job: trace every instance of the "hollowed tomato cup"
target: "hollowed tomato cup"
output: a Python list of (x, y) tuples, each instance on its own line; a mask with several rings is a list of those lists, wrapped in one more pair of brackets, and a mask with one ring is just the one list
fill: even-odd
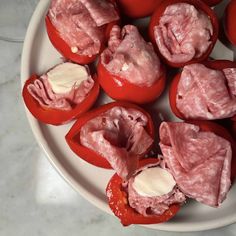
[(27, 88), (27, 86), (34, 82), (39, 77), (36, 75), (32, 75), (25, 83), (22, 93), (24, 101), (25, 104), (28, 109), (35, 118), (44, 123), (54, 125), (59, 125), (67, 123), (72, 120), (76, 118), (82, 114), (90, 109), (96, 101), (99, 94), (100, 87), (98, 82), (96, 76), (93, 77), (94, 81), (95, 82), (93, 87), (86, 97), (80, 104), (76, 105), (75, 104), (72, 110), (67, 111), (42, 107), (39, 103), (29, 92)]
[[(62, 39), (59, 32), (52, 23), (48, 15), (46, 15), (45, 20), (46, 28), (48, 36), (52, 44), (62, 56), (69, 60), (70, 60), (79, 64), (88, 64), (95, 61), (97, 57), (104, 49), (109, 38), (109, 35), (111, 30), (114, 25), (119, 24), (119, 20), (111, 22), (104, 26), (104, 40), (102, 43), (99, 53), (91, 56), (83, 55), (78, 54), (71, 51), (71, 47)], [(110, 1), (115, 7), (118, 13), (120, 13), (119, 12), (116, 5), (114, 0), (110, 0)]]
[[(214, 12), (207, 4), (200, 0), (164, 0), (156, 9), (151, 18), (151, 20), (149, 26), (149, 35), (152, 42), (155, 46), (155, 48), (157, 52), (162, 58), (164, 62), (170, 66), (180, 68), (178, 67), (182, 67), (185, 65), (200, 62), (206, 60), (209, 56), (210, 54), (213, 49), (218, 37), (219, 29), (219, 25), (217, 17)], [(160, 19), (169, 5), (177, 4), (178, 3), (187, 3), (192, 5), (198, 10), (200, 10), (208, 16), (210, 20), (213, 27), (213, 34), (211, 37), (211, 43), (208, 48), (207, 50), (201, 57), (195, 58), (187, 62), (179, 63), (172, 62), (170, 61), (162, 55), (157, 46), (154, 34), (154, 27), (159, 24)]]
[[(80, 133), (81, 129), (89, 120), (93, 119), (107, 111), (117, 106), (129, 109), (130, 108), (135, 109), (141, 112), (148, 118), (148, 122), (145, 128), (145, 129), (150, 136), (154, 139), (154, 127), (151, 116), (144, 110), (141, 108), (133, 104), (124, 102), (111, 102), (113, 103), (106, 104), (88, 112), (80, 116), (67, 134), (65, 138), (68, 144), (71, 149), (76, 155), (84, 160), (89, 163), (98, 167), (100, 167), (108, 169), (112, 169), (112, 168), (109, 162), (102, 156), (96, 152), (82, 145), (80, 141)], [(151, 147), (143, 153), (139, 155), (141, 157), (140, 158), (144, 156), (149, 152)]]
[(131, 83), (125, 79), (115, 75), (109, 72), (104, 66), (101, 62), (101, 59), (98, 64), (98, 79), (101, 86), (108, 95), (112, 98), (116, 100), (125, 101), (131, 102), (139, 104), (144, 104), (149, 103), (155, 100), (161, 95), (165, 88), (166, 80), (166, 74), (165, 70), (163, 66), (161, 66), (162, 75), (157, 80), (154, 84), (149, 87), (145, 86), (141, 86)]
[[(129, 206), (127, 193), (124, 189), (122, 185), (123, 181), (116, 173), (110, 180), (107, 186), (106, 191), (108, 199), (108, 203), (110, 207), (113, 212), (120, 220), (123, 225), (126, 226), (133, 224), (154, 224), (166, 222), (176, 215), (180, 208), (180, 204), (174, 204), (170, 206), (168, 210), (167, 210), (161, 215), (144, 216), (137, 212), (136, 210)], [(148, 159), (144, 159), (139, 162), (139, 168), (140, 168), (149, 164), (154, 164), (159, 162), (158, 159), (150, 158), (146, 158)]]
[[(181, 77), (181, 73), (183, 72), (179, 72), (174, 78), (171, 83), (169, 91), (169, 102), (172, 112), (179, 118), (183, 120), (187, 120), (187, 119), (178, 109), (176, 105), (177, 94), (178, 90), (178, 85)], [(203, 64), (207, 67), (211, 69), (220, 70), (222, 70), (226, 68), (236, 68), (236, 62), (234, 62), (226, 60), (215, 60), (213, 61), (208, 61), (201, 63)], [(231, 118), (236, 121), (236, 116), (235, 116)]]

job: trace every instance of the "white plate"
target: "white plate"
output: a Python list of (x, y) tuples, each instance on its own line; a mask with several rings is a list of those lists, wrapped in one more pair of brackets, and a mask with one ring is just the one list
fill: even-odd
[[(105, 188), (108, 181), (114, 172), (110, 170), (106, 170), (92, 166), (79, 158), (70, 150), (65, 141), (64, 137), (73, 123), (59, 127), (55, 127), (43, 124), (34, 119), (27, 110), (27, 114), (31, 127), (38, 142), (47, 155), (48, 158), (51, 163), (70, 185), (86, 199), (99, 208), (108, 213), (112, 214), (106, 202)], [(230, 191), (227, 199), (219, 209), (215, 209), (205, 206), (194, 201), (189, 201), (171, 221), (165, 223), (145, 226), (150, 228), (171, 231), (197, 231), (211, 229), (221, 227), (236, 222), (236, 185)], [(21, 71), (21, 78), (22, 86), (27, 78), (33, 73), (41, 74), (54, 65), (61, 61), (60, 56), (50, 43), (45, 30), (44, 21), (44, 17), (50, 0), (41, 0), (36, 9), (29, 25), (23, 49)], [(168, 107), (168, 102), (164, 94), (156, 105), (156, 110), (160, 112), (167, 119), (171, 119), (171, 114)], [(217, 57), (232, 59), (233, 53), (219, 43), (213, 55), (216, 59)]]

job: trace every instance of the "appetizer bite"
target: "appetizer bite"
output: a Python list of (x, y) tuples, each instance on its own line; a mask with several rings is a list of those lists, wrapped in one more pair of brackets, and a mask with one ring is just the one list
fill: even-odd
[(235, 28), (236, 16), (236, 0), (231, 0), (228, 5), (225, 12), (225, 31), (229, 41), (235, 46), (236, 46), (236, 32)]
[(106, 193), (109, 205), (114, 214), (120, 219), (121, 223), (125, 226), (132, 224), (153, 224), (165, 222), (174, 217), (180, 208), (180, 206), (185, 200), (184, 194), (180, 192), (173, 177), (169, 171), (164, 165), (160, 159), (147, 158), (140, 161), (139, 168), (128, 181), (125, 182), (116, 174), (112, 177), (107, 186)]
[(99, 92), (99, 85), (95, 76), (91, 77), (88, 67), (68, 62), (64, 62), (56, 66), (41, 76), (33, 75), (25, 82), (22, 93), (25, 104), (34, 117), (44, 123), (55, 125), (58, 125), (66, 123), (77, 117), (84, 112), (90, 109), (97, 99)]
[(214, 207), (218, 207), (225, 199), (231, 185), (231, 180), (235, 175), (235, 148), (235, 144), (228, 132), (222, 127), (214, 123), (203, 121), (199, 122), (186, 123), (168, 122), (163, 122), (160, 127), (160, 145), (164, 160), (175, 180), (180, 190), (187, 196), (207, 205)]
[(181, 67), (187, 64), (199, 62), (205, 60), (210, 54), (218, 38), (218, 20), (213, 10), (203, 2), (198, 0), (168, 0), (162, 2), (152, 15), (149, 27), (149, 32), (151, 40), (156, 47), (159, 53), (167, 64), (174, 67)]
[(192, 64), (184, 67), (181, 73), (177, 74), (173, 80), (169, 92), (169, 97), (171, 108), (175, 115), (180, 118), (185, 120), (192, 119), (211, 120), (228, 118), (236, 116), (236, 63), (229, 61), (219, 60), (217, 61), (209, 61), (202, 64)]
[(54, 47), (66, 58), (80, 64), (87, 64), (94, 61), (99, 53), (103, 50), (111, 28), (120, 19), (116, 7), (115, 2), (111, 0), (52, 0), (46, 19), (46, 27), (49, 38)]
[(132, 25), (125, 25), (122, 30), (117, 25), (112, 28), (108, 44), (108, 48), (104, 50), (100, 57), (100, 60), (98, 66), (98, 78), (101, 86), (110, 97), (117, 100), (122, 100), (142, 104), (154, 101), (164, 90), (166, 78), (165, 74), (165, 70), (154, 50), (152, 44), (146, 42), (139, 33), (137, 28)]
[(108, 168), (112, 168), (124, 179), (129, 178), (137, 168), (139, 159), (145, 155), (149, 151), (154, 139), (154, 129), (152, 120), (150, 116), (147, 112), (135, 105), (129, 103), (119, 102), (114, 102), (102, 106), (87, 113), (79, 117), (66, 136), (66, 140), (71, 149), (81, 158), (90, 163), (99, 167)]
[(121, 12), (128, 16), (128, 17), (135, 18), (139, 18), (151, 15), (155, 9), (163, 0), (122, 0), (117, 0), (117, 3), (121, 9)]

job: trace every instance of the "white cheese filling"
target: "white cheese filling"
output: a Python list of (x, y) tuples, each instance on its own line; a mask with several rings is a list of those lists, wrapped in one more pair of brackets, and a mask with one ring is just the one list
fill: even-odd
[(133, 187), (138, 194), (145, 197), (156, 197), (161, 196), (165, 194), (167, 194), (172, 191), (176, 184), (176, 183), (172, 175), (166, 170), (159, 167), (155, 167), (151, 168), (148, 168), (139, 173), (134, 179), (133, 186)]
[(47, 73), (48, 80), (51, 86), (53, 91), (56, 93), (61, 94), (70, 92), (73, 88), (78, 88), (81, 83), (83, 81), (88, 79), (89, 75), (87, 70), (86, 67), (76, 64), (68, 62), (66, 62), (58, 65)]

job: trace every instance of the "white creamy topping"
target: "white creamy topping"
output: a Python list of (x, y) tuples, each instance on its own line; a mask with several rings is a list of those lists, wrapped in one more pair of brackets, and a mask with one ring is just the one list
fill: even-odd
[(149, 168), (144, 170), (138, 174), (135, 178), (133, 183), (133, 187), (138, 194), (145, 197), (156, 197), (161, 196), (165, 194), (167, 194), (172, 191), (176, 183), (172, 175), (166, 170), (159, 167), (155, 167), (153, 168)]
[(89, 75), (87, 69), (83, 66), (68, 62), (59, 65), (54, 68), (47, 73), (48, 79), (53, 91), (57, 93), (61, 94), (69, 92), (74, 88), (78, 88), (82, 81), (87, 80)]

